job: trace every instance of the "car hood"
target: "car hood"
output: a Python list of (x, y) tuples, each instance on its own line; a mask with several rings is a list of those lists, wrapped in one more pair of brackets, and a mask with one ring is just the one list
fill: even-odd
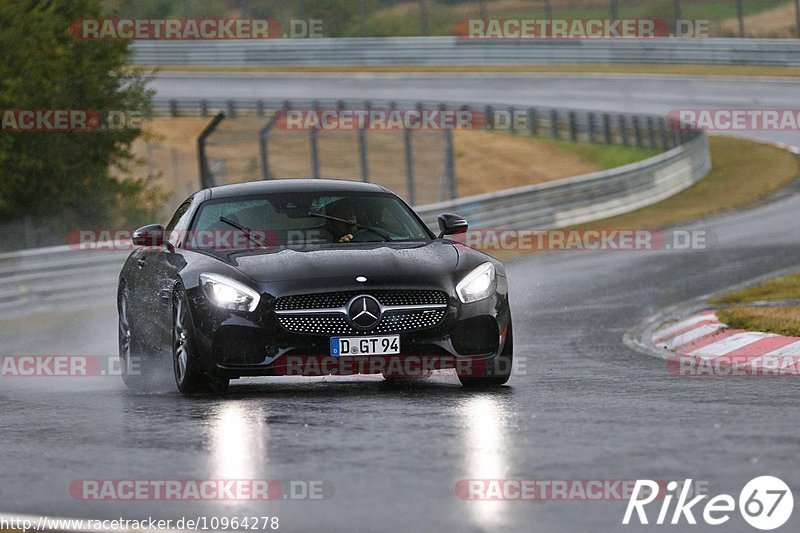
[(333, 281), (339, 279), (349, 285), (359, 276), (365, 276), (368, 280), (389, 283), (404, 281), (408, 282), (409, 278), (419, 281), (446, 278), (450, 278), (458, 263), (459, 255), (452, 243), (433, 241), (429, 243), (380, 243), (337, 245), (325, 248), (289, 249), (235, 256), (230, 263), (247, 276), (260, 283), (269, 283), (285, 281)]

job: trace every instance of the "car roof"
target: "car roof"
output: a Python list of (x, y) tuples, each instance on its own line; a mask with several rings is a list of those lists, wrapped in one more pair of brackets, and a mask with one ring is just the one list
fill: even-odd
[(307, 192), (393, 192), (386, 188), (377, 184), (349, 180), (329, 179), (278, 179), (276, 180), (261, 180), (220, 186), (207, 189), (209, 199), (244, 196), (274, 193)]

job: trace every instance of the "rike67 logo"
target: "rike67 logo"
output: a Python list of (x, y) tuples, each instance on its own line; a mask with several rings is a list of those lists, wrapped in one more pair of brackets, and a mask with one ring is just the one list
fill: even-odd
[[(650, 522), (645, 507), (659, 497), (659, 483), (651, 480), (636, 480), (622, 523), (626, 525), (630, 524), (635, 512), (640, 524), (697, 524), (695, 513), (701, 514), (702, 520), (709, 525), (722, 525), (729, 521), (736, 508), (737, 503), (733, 496), (726, 494), (720, 494), (711, 498), (702, 505), (697, 505), (709, 496), (702, 494), (689, 499), (692, 482), (689, 478), (682, 484), (678, 495), (679, 484), (675, 481), (667, 483), (667, 494), (661, 498), (661, 504), (655, 522)], [(751, 526), (760, 530), (773, 530), (785, 524), (792, 514), (794, 502), (792, 492), (788, 485), (779, 478), (771, 476), (760, 476), (749, 481), (741, 491), (738, 498), (738, 510), (744, 520)], [(677, 499), (674, 509), (670, 509), (675, 495)]]

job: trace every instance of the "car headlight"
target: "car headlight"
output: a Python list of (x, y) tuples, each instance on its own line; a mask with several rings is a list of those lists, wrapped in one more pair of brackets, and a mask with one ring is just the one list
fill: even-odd
[(495, 268), (492, 263), (487, 262), (482, 264), (473, 270), (460, 281), (456, 286), (456, 291), (462, 303), (469, 303), (487, 298), (495, 292), (496, 288), (496, 277)]
[(206, 296), (217, 306), (228, 309), (242, 311), (254, 311), (258, 305), (260, 300), (260, 296), (258, 292), (243, 284), (228, 277), (212, 273), (204, 273), (200, 275), (200, 282)]

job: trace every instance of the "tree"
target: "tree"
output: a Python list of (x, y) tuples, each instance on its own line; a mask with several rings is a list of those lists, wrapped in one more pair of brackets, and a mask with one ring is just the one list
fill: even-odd
[[(5, 3), (0, 13), (0, 110), (93, 110), (101, 114), (111, 111), (132, 114), (145, 112), (151, 95), (142, 72), (127, 68), (130, 52), (127, 41), (97, 40), (81, 40), (70, 34), (70, 24), (78, 19), (102, 17), (101, 6), (98, 0), (13, 0)], [(143, 133), (139, 127), (90, 131), (46, 131), (40, 132), (0, 131), (0, 222), (15, 220), (26, 215), (51, 218), (57, 217), (67, 225), (82, 226), (127, 223), (119, 214), (153, 210), (161, 195), (147, 180), (133, 179), (127, 169), (132, 160), (131, 143)]]

